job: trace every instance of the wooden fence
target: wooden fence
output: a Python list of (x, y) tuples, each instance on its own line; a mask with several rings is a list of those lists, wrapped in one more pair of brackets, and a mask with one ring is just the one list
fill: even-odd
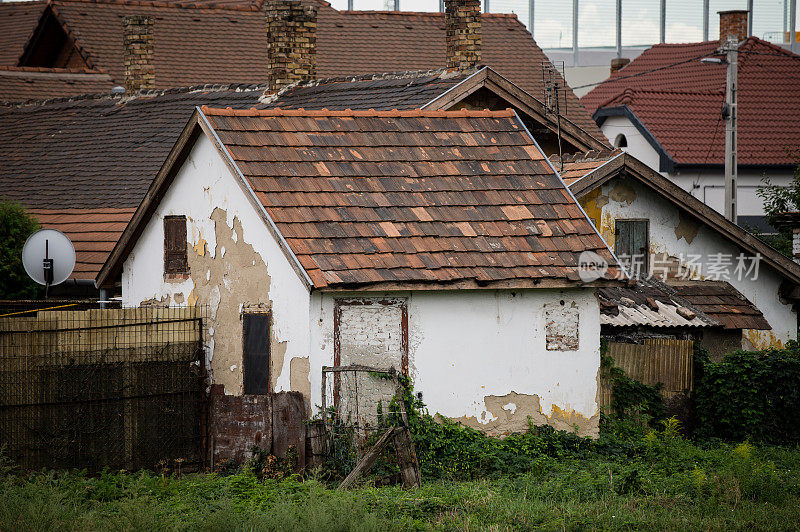
[[(653, 385), (660, 383), (663, 385), (662, 394), (667, 399), (693, 389), (693, 342), (689, 340), (665, 339), (646, 339), (643, 344), (609, 343), (607, 354), (611, 356), (615, 365), (625, 371), (628, 376), (643, 383)], [(608, 407), (612, 404), (613, 392), (607, 378), (601, 378), (598, 404), (602, 407)]]
[(10, 457), (25, 467), (78, 468), (98, 470), (104, 467), (134, 469), (157, 466), (158, 462), (174, 460), (201, 462), (203, 454), (205, 370), (203, 351), (203, 326), (200, 308), (136, 308), (132, 309), (47, 310), (0, 318), (0, 445)]

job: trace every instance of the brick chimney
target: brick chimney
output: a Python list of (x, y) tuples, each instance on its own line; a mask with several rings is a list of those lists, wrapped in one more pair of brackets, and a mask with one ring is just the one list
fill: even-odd
[(123, 17), (124, 76), (125, 88), (129, 94), (138, 92), (142, 90), (155, 89), (154, 46), (154, 17), (143, 15), (132, 15)]
[(269, 0), (266, 5), (266, 11), (268, 38), (268, 68), (267, 79), (270, 90), (277, 90), (296, 82), (316, 79), (316, 41), (317, 9), (315, 5), (302, 5), (300, 1), (292, 0)]
[(621, 69), (630, 63), (630, 59), (626, 58), (612, 58), (610, 65), (610, 74), (614, 75), (613, 74)]
[(481, 15), (480, 0), (445, 0), (446, 48), (447, 70), (467, 71), (473, 69), (481, 62)]
[(733, 39), (737, 42), (743, 42), (748, 36), (748, 10), (730, 10), (728, 11), (722, 11), (718, 12), (720, 19), (720, 24), (719, 39), (720, 45), (726, 44), (729, 39)]

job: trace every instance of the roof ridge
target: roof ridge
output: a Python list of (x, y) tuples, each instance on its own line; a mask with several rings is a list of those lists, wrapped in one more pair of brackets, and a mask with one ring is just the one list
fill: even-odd
[(465, 109), (452, 111), (438, 110), (427, 110), (417, 109), (405, 110), (377, 111), (373, 109), (365, 110), (329, 110), (325, 108), (319, 110), (291, 109), (246, 109), (242, 110), (227, 108), (215, 108), (204, 105), (199, 108), (207, 116), (255, 117), (278, 117), (282, 116), (291, 117), (435, 117), (451, 118), (460, 117), (486, 117), (507, 118), (516, 117), (515, 111), (510, 108), (503, 110), (469, 110)]
[(117, 100), (123, 103), (142, 98), (152, 98), (175, 94), (189, 94), (195, 92), (262, 92), (267, 89), (267, 84), (202, 84), (190, 86), (164, 89), (155, 89), (132, 94), (113, 94), (109, 92), (99, 93), (90, 93), (66, 97), (44, 99), (40, 100), (29, 100), (21, 102), (0, 102), (0, 109), (32, 107), (41, 107), (58, 104), (90, 100), (94, 101)]
[(253, 12), (260, 11), (261, 6), (261, 2), (245, 4), (222, 4), (214, 2), (194, 2), (189, 0), (172, 2), (161, 0), (48, 0), (48, 4), (52, 5), (65, 4), (103, 4), (127, 6), (146, 7), (178, 9), (200, 9), (222, 11), (234, 11)]

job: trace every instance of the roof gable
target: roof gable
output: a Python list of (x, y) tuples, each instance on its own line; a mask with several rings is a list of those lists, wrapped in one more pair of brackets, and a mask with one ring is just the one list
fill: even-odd
[[(726, 219), (725, 217), (631, 155), (626, 153), (607, 155), (605, 162), (600, 157), (588, 162), (582, 177), (571, 177), (570, 189), (579, 199), (611, 180), (622, 175), (634, 179), (681, 210), (689, 214), (743, 250), (753, 255), (760, 254), (765, 263), (775, 270), (793, 285), (800, 285), (800, 265), (791, 260), (752, 234)], [(577, 158), (571, 162), (565, 162), (565, 170), (580, 172), (581, 159)]]
[(0, 34), (0, 66), (16, 66), (27, 42), (35, 29), (46, 4), (44, 1), (27, 1), (23, 2), (0, 2), (0, 26), (3, 30)]
[[(724, 64), (701, 63), (699, 59), (713, 54), (718, 46), (717, 40), (699, 43), (653, 46), (584, 96), (581, 101), (601, 125), (606, 116), (627, 115), (662, 156), (662, 170), (673, 171), (672, 165), (722, 165), (724, 160), (724, 122), (721, 113), (725, 98), (726, 68)], [(739, 115), (738, 156), (740, 165), (762, 166), (775, 165), (790, 166), (794, 163), (787, 149), (800, 145), (800, 76), (800, 57), (772, 44), (751, 36), (739, 46)]]
[[(608, 279), (622, 275), (612, 254), (513, 112), (463, 111), (241, 111), (202, 108), (194, 117), (195, 124), (205, 123), (237, 174), (241, 174), (265, 214), (318, 289), (411, 287), (555, 286), (578, 285), (578, 255), (585, 250), (595, 251), (610, 263)], [(178, 168), (168, 159), (98, 278), (102, 284), (118, 271), (146, 219)], [(178, 161), (180, 150), (177, 144), (169, 158)]]

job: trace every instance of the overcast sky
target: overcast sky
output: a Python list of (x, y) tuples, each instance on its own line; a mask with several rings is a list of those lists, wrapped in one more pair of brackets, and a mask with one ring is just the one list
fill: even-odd
[[(572, 47), (572, 0), (535, 0), (534, 38), (543, 48), (562, 47)], [(579, 46), (613, 46), (615, 42), (615, 18), (616, 0), (579, 0)], [(659, 0), (623, 0), (623, 26), (622, 33), (624, 45), (651, 44), (659, 40)], [(667, 10), (666, 38), (668, 42), (689, 42), (702, 40), (702, 10), (703, 0), (666, 0)], [(771, 40), (779, 39), (784, 23), (784, 7), (788, 0), (754, 0), (754, 35)], [(490, 0), (490, 10), (494, 12), (514, 12), (526, 26), (529, 20), (529, 0)], [(746, 9), (748, 0), (710, 0), (710, 39), (718, 36), (718, 20), (717, 11), (731, 9)], [(438, 11), (438, 0), (400, 0), (400, 9), (408, 11)], [(358, 10), (386, 9), (393, 5), (392, 0), (354, 0), (354, 8)], [(338, 9), (346, 9), (348, 0), (331, 0), (332, 5)], [(798, 19), (800, 23), (800, 1)]]

